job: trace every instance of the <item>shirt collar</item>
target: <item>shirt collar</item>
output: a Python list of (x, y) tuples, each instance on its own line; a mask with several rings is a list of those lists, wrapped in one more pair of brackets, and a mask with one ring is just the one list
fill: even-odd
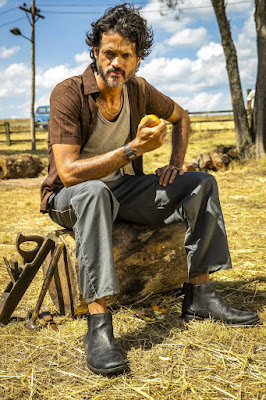
[(83, 81), (84, 90), (84, 94), (87, 95), (94, 93), (99, 93), (99, 89), (96, 81), (94, 73), (92, 69), (92, 64), (90, 64), (83, 73), (82, 75)]

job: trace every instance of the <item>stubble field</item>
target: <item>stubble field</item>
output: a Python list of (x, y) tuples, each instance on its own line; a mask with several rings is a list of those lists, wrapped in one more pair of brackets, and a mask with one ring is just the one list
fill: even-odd
[[(10, 323), (0, 327), (0, 400), (7, 400), (54, 400), (59, 398), (63, 400), (151, 399), (158, 400), (193, 399), (211, 400), (218, 399), (234, 399), (241, 400), (266, 399), (266, 278), (265, 274), (266, 226), (266, 159), (259, 161), (252, 160), (233, 163), (226, 172), (213, 172), (218, 182), (234, 270), (217, 273), (211, 277), (220, 295), (233, 307), (245, 310), (257, 310), (261, 319), (260, 323), (251, 327), (234, 327), (210, 321), (185, 323), (180, 320), (182, 300), (180, 291), (159, 295), (152, 295), (138, 304), (113, 310), (114, 331), (130, 364), (130, 372), (116, 377), (104, 377), (95, 375), (87, 369), (82, 339), (86, 329), (86, 318), (71, 319), (55, 314), (54, 318), (59, 327), (57, 333), (46, 327), (30, 332), (25, 326), (26, 319), (35, 306), (42, 282), (42, 272), (39, 272), (17, 308)], [(45, 174), (36, 179), (0, 180), (0, 295), (9, 281), (2, 257), (20, 259), (15, 248), (16, 233), (45, 235), (58, 227), (47, 216), (39, 213), (39, 189)], [(221, 131), (219, 123), (198, 126), (191, 134), (186, 160), (190, 161), (201, 152), (212, 149), (219, 144), (230, 145), (235, 143), (233, 130)], [(151, 172), (168, 161), (170, 148), (170, 135), (164, 146), (145, 157), (145, 173)], [(19, 142), (9, 147), (4, 143), (0, 143), (0, 155), (15, 154), (30, 152), (30, 142)], [(46, 146), (47, 132), (41, 132), (37, 134), (38, 141), (35, 154), (39, 155), (47, 167)], [(157, 320), (151, 312), (154, 305), (163, 306), (167, 312), (164, 320)], [(43, 305), (52, 312), (56, 311), (47, 294)]]

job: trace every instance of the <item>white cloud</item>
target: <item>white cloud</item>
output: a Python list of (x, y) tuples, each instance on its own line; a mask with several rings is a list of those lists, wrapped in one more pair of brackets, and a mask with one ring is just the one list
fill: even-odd
[(158, 0), (151, 0), (146, 6), (142, 8), (141, 14), (147, 21), (150, 26), (151, 24), (153, 29), (162, 29), (168, 32), (174, 32), (185, 27), (192, 20), (188, 17), (183, 15), (177, 19), (176, 17), (176, 13), (171, 11), (168, 12), (167, 15), (162, 15), (162, 11), (164, 14), (167, 10), (164, 8), (162, 9), (162, 3), (158, 2)]
[(196, 60), (185, 58), (171, 58), (162, 57), (154, 58), (142, 65), (139, 71), (139, 75), (144, 77), (152, 84), (164, 93), (168, 93), (174, 97), (177, 93), (185, 94), (190, 93), (196, 93), (209, 88), (213, 88), (217, 90), (228, 86), (227, 74), (226, 73), (224, 57), (221, 46), (212, 42), (208, 45), (203, 47), (198, 51)]
[(202, 92), (192, 97), (188, 97), (176, 96), (172, 98), (185, 109), (191, 112), (202, 111), (209, 111), (220, 110), (231, 109), (231, 99), (229, 94), (224, 94), (223, 92), (219, 92), (215, 94), (211, 94), (207, 92)]
[(182, 59), (175, 58), (171, 59), (163, 57), (158, 58), (153, 58), (150, 62), (146, 62), (140, 69), (138, 75), (143, 76), (149, 82), (160, 90), (165, 93), (170, 93), (168, 92), (174, 93), (178, 90), (184, 90), (183, 81), (185, 84), (187, 76), (191, 76), (192, 72), (192, 63), (188, 58)]
[(7, 2), (7, 0), (0, 0), (0, 7), (4, 6)]
[[(196, 59), (190, 58), (179, 58), (155, 57), (148, 62), (144, 63), (140, 69), (140, 75), (142, 75), (156, 87), (163, 92), (167, 93), (184, 107), (190, 110), (204, 110), (227, 109), (231, 108), (231, 99), (228, 78), (226, 70), (224, 53), (221, 44), (212, 41), (201, 47), (196, 54)], [(254, 87), (256, 76), (257, 61), (256, 50), (256, 37), (254, 19), (254, 10), (249, 10), (251, 11), (247, 14), (247, 18), (240, 31), (235, 42), (238, 57), (240, 74), (241, 78), (244, 97), (246, 87)], [(156, 52), (161, 55), (167, 53), (167, 49), (162, 53)], [(167, 45), (167, 39), (163, 43), (166, 48)], [(173, 37), (178, 37), (177, 32)]]
[(238, 36), (238, 40), (235, 43), (235, 44), (237, 51), (238, 58), (247, 58), (256, 57), (256, 46), (254, 41), (247, 38), (246, 38), (244, 33), (242, 33)]
[(199, 18), (204, 19), (208, 19), (213, 17), (213, 9), (211, 4), (210, 1), (202, 0), (187, 0), (180, 5), (181, 13), (181, 19), (184, 15), (188, 16), (194, 20)]
[(0, 97), (8, 98), (9, 97), (11, 98), (15, 96), (25, 95), (30, 89), (31, 84), (31, 80), (30, 78), (31, 74), (31, 70), (25, 64), (21, 63), (14, 63), (9, 66), (5, 71), (0, 71)]
[(49, 70), (43, 71), (39, 71), (37, 75), (36, 76), (36, 81), (38, 89), (51, 89), (57, 84), (65, 79), (82, 73), (84, 69), (84, 65), (80, 65), (74, 68), (72, 68), (67, 65), (58, 65), (58, 66), (47, 69)]
[[(9, 118), (11, 113), (13, 117), (29, 117), (29, 107), (31, 95), (31, 68), (23, 63), (12, 63), (4, 70), (0, 69), (0, 100), (5, 98), (5, 105), (9, 101), (8, 111)], [(72, 67), (65, 65), (59, 65), (46, 70), (38, 69), (36, 75), (36, 107), (45, 104), (49, 104), (50, 93), (56, 84), (69, 77), (83, 73), (88, 64), (89, 59), (86, 62), (86, 56), (82, 57), (79, 55), (75, 60), (85, 63)], [(5, 108), (1, 107), (1, 114), (8, 112), (5, 106)]]
[[(72, 76), (78, 75), (82, 73), (88, 64), (89, 63), (85, 63), (73, 68), (67, 65), (59, 65), (55, 67), (49, 69), (45, 71), (38, 71), (38, 74), (36, 76), (36, 107), (42, 105), (49, 104), (50, 96), (52, 89), (60, 82)], [(82, 61), (80, 57), (80, 61)]]
[(165, 54), (169, 51), (169, 48), (165, 42), (159, 42), (161, 43), (157, 43), (153, 49), (151, 55), (149, 57), (150, 59), (155, 57), (164, 55)]
[(243, 27), (243, 32), (245, 32), (246, 36), (250, 38), (255, 38), (256, 36), (256, 32), (254, 16), (254, 9), (251, 10), (253, 11), (250, 11), (248, 20), (245, 23)]
[[(188, 0), (181, 2), (179, 6), (180, 12), (169, 9), (165, 4), (166, 0), (160, 2), (157, 0), (151, 0), (141, 11), (142, 16), (147, 19), (149, 24), (152, 24), (154, 29), (163, 29), (169, 32), (175, 32), (181, 28), (185, 28), (189, 24), (194, 23), (198, 23), (199, 20), (210, 20), (215, 18), (214, 10), (211, 4), (210, 0)], [(235, 13), (239, 14), (242, 13), (246, 13), (252, 9), (254, 5), (250, 2), (245, 3), (239, 2), (239, 4), (234, 0), (227, 0), (226, 12), (230, 19), (230, 14)]]
[(254, 8), (249, 14), (248, 18), (244, 24), (242, 30), (239, 34), (235, 43), (237, 51), (238, 60), (241, 79), (243, 88), (250, 87), (255, 87), (255, 84), (257, 72), (257, 55), (256, 38), (256, 34), (254, 18)]
[(74, 58), (75, 58), (75, 60), (78, 64), (82, 64), (86, 63), (88, 65), (92, 61), (90, 56), (89, 51), (84, 51), (84, 52), (76, 54)]
[(205, 41), (207, 37), (207, 31), (204, 27), (200, 27), (195, 29), (191, 29), (187, 28), (177, 32), (165, 43), (167, 43), (171, 46), (193, 47), (197, 47)]
[(38, 71), (38, 73), (36, 76), (36, 81), (38, 88), (50, 88), (54, 87), (57, 83), (64, 80), (67, 76), (71, 76), (67, 73), (69, 73), (69, 68), (65, 65), (58, 65), (58, 66), (47, 69), (49, 70), (43, 71)]
[(87, 66), (91, 63), (91, 59), (88, 51), (84, 51), (84, 52), (76, 54), (74, 57), (75, 61), (78, 65), (75, 67), (71, 67), (68, 65), (60, 65), (50, 68), (45, 71), (39, 70), (36, 76), (37, 90), (42, 91), (40, 90), (47, 89), (54, 89), (55, 85), (64, 80), (72, 76), (78, 75), (83, 73)]
[(0, 98), (2, 98), (7, 97), (9, 92), (7, 87), (2, 87), (4, 88), (0, 88)]
[(38, 106), (47, 105), (49, 104), (50, 96), (50, 92), (48, 92), (42, 95), (43, 96), (38, 96), (36, 100), (36, 105), (35, 103), (36, 109)]
[(12, 113), (12, 115), (10, 115), (10, 118), (30, 118), (30, 107), (31, 101), (30, 97), (26, 98), (25, 98), (22, 104), (14, 104), (14, 103), (10, 105), (10, 110)]
[(249, 17), (245, 23), (243, 27), (242, 32), (238, 35), (235, 45), (236, 43), (237, 52), (239, 57), (245, 58), (249, 57), (249, 58), (258, 56), (257, 55), (256, 46), (256, 33), (254, 17), (254, 10), (251, 10), (253, 11), (249, 13)]
[(257, 59), (255, 58), (250, 58), (252, 59), (241, 60), (239, 61), (240, 69), (240, 75), (242, 83), (243, 89), (244, 89), (248, 87), (254, 88), (256, 83), (257, 69)]
[(11, 56), (16, 53), (21, 49), (19, 48), (21, 47), (17, 46), (10, 48), (6, 48), (5, 46), (1, 46), (3, 47), (0, 47), (0, 58), (4, 59), (7, 58), (11, 57)]
[[(10, 79), (18, 76), (19, 78), (27, 76), (28, 72), (30, 72), (30, 68), (28, 67), (23, 63), (14, 63), (10, 65), (9, 65), (7, 69), (4, 72), (4, 78), (6, 79)], [(1, 75), (2, 77), (2, 74)]]
[(198, 58), (204, 61), (207, 61), (214, 57), (217, 57), (222, 55), (223, 53), (223, 49), (221, 45), (217, 43), (211, 42), (207, 45), (202, 47), (197, 53)]

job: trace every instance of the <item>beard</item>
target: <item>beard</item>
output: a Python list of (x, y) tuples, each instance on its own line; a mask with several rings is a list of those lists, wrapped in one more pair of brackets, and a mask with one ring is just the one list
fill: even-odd
[[(99, 64), (98, 59), (96, 59), (96, 64), (97, 72), (101, 77), (106, 84), (110, 87), (116, 88), (121, 86), (135, 76), (136, 70), (137, 72), (137, 67), (130, 71), (127, 76), (124, 70), (120, 68), (110, 67), (105, 70), (107, 71), (104, 71), (102, 67)], [(117, 72), (121, 73), (123, 77), (123, 81), (119, 81), (119, 77), (117, 76), (107, 76), (112, 72)]]

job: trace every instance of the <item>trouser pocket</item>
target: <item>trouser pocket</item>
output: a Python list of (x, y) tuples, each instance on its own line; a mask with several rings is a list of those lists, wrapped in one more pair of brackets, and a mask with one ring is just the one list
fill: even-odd
[(69, 209), (62, 211), (51, 209), (49, 210), (49, 215), (52, 220), (61, 226), (68, 229), (72, 229), (75, 222), (74, 220), (73, 222), (73, 211), (70, 209)]

